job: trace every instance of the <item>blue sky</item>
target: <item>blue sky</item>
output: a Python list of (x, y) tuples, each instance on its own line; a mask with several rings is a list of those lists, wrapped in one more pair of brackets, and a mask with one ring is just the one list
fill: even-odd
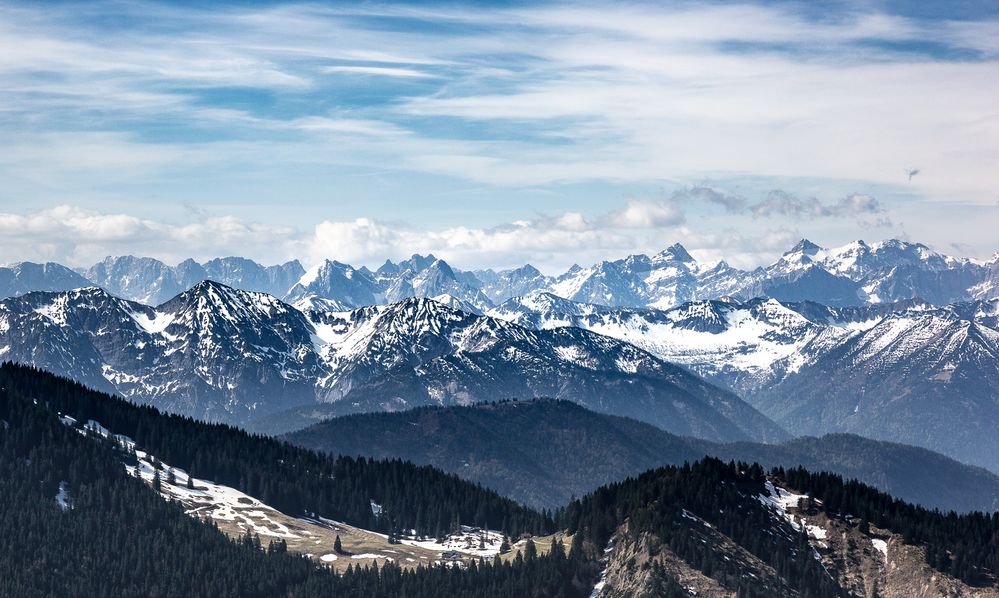
[(324, 257), (366, 265), (429, 250), (465, 268), (533, 263), (547, 270), (683, 243), (701, 259), (724, 258), (744, 268), (770, 261), (803, 236), (825, 245), (897, 237), (926, 242), (942, 252), (986, 258), (999, 248), (999, 4), (992, 2), (653, 3), (239, 3), (225, 4), (134, 2), (0, 4), (0, 261), (53, 259), (80, 266), (110, 253), (151, 255), (169, 261), (240, 253), (269, 263), (298, 256), (306, 265)]

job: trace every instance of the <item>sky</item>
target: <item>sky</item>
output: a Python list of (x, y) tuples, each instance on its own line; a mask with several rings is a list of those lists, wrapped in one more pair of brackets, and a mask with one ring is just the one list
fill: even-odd
[(510, 267), (529, 262), (548, 272), (683, 243), (695, 257), (747, 268), (771, 262), (802, 237), (824, 246), (892, 238), (923, 242), (944, 253), (985, 259), (999, 248), (999, 4), (993, 1), (544, 3), (0, 2), (0, 262), (51, 260), (82, 267), (109, 255), (147, 255), (169, 262), (238, 254), (269, 264), (297, 257), (307, 266), (325, 257), (364, 266), (429, 251), (461, 268)]

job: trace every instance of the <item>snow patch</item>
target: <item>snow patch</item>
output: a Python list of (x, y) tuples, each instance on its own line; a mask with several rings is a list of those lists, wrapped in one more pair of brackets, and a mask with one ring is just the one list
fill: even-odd
[(881, 553), (885, 561), (887, 561), (888, 555), (888, 548), (887, 543), (885, 540), (878, 538), (872, 538), (871, 541), (874, 548)]
[(473, 556), (490, 558), (499, 554), (504, 537), (502, 533), (498, 531), (481, 529), (463, 525), (460, 532), (451, 534), (441, 541), (434, 539), (401, 538), (400, 543), (439, 552), (455, 552)]
[(58, 492), (55, 497), (55, 500), (57, 504), (62, 511), (67, 511), (73, 509), (73, 502), (68, 489), (68, 483), (65, 481), (61, 481), (59, 485)]
[(362, 554), (351, 555), (350, 559), (384, 559), (390, 561), (395, 561), (392, 557), (385, 555), (373, 553), (364, 553)]

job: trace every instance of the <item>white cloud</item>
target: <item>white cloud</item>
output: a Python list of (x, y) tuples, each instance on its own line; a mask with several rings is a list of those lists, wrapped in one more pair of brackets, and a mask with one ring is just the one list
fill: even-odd
[(0, 213), (0, 250), (9, 261), (38, 260), (60, 261), (74, 266), (90, 264), (107, 255), (135, 254), (152, 256), (174, 263), (190, 257), (201, 259), (238, 253), (252, 257), (272, 259), (287, 256), (296, 247), (293, 229), (243, 221), (233, 216), (211, 217), (182, 224), (170, 224), (123, 214), (107, 214), (66, 205), (24, 214)]
[(664, 202), (629, 200), (623, 210), (610, 214), (607, 218), (607, 224), (613, 227), (643, 229), (681, 225), (685, 219), (683, 211), (677, 205)]

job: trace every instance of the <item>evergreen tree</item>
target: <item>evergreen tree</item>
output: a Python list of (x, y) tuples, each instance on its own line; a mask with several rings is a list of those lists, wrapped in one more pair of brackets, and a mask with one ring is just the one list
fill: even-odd
[(537, 548), (532, 538), (528, 538), (525, 544), (524, 553), (525, 559), (530, 560), (537, 558)]

